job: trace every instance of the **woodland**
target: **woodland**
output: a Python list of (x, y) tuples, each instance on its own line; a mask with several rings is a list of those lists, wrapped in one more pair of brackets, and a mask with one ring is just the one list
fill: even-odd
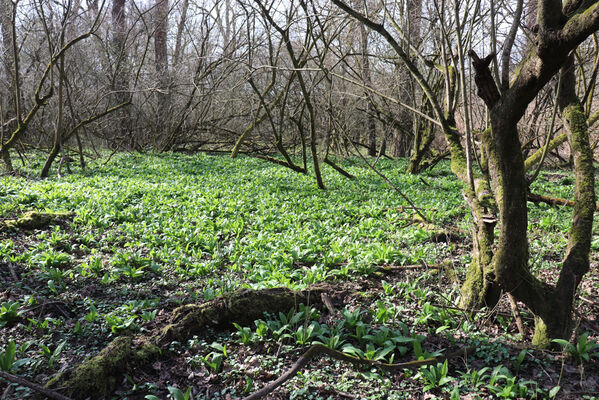
[(599, 0), (0, 0), (0, 399), (434, 399), (599, 399), (599, 233), (595, 225), (599, 111), (594, 90), (599, 70)]

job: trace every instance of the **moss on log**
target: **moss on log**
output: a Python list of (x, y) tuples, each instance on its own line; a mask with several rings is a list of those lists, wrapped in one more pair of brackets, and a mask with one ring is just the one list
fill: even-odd
[(75, 399), (98, 398), (109, 397), (118, 382), (122, 379), (122, 375), (137, 365), (144, 365), (154, 360), (161, 351), (158, 347), (147, 342), (135, 345), (131, 337), (119, 337), (113, 341), (96, 356), (84, 362), (74, 369), (60, 373), (54, 377), (47, 383), (46, 387), (61, 389), (66, 395)]
[(12, 219), (8, 219), (0, 223), (0, 231), (5, 229), (8, 230), (31, 230), (43, 228), (51, 224), (59, 222), (63, 220), (72, 218), (75, 214), (72, 212), (49, 212), (29, 211), (18, 218)]
[(320, 295), (324, 289), (315, 287), (310, 290), (303, 292), (298, 292), (285, 288), (276, 288), (260, 290), (241, 290), (201, 305), (191, 304), (182, 306), (174, 310), (172, 322), (164, 328), (160, 334), (159, 343), (163, 344), (175, 340), (182, 341), (194, 335), (201, 334), (208, 325), (220, 329), (227, 329), (232, 327), (234, 322), (243, 325), (250, 325), (257, 319), (262, 318), (265, 312), (275, 313), (286, 312), (300, 304), (313, 304), (320, 301)]
[(321, 294), (331, 288), (326, 285), (312, 287), (305, 291), (295, 291), (285, 288), (278, 288), (258, 290), (241, 290), (203, 304), (190, 304), (179, 307), (173, 311), (171, 322), (154, 336), (140, 338), (136, 341), (131, 337), (118, 337), (97, 355), (71, 370), (58, 374), (47, 383), (46, 387), (58, 390), (75, 399), (90, 399), (109, 398), (124, 374), (131, 372), (136, 367), (141, 368), (148, 365), (157, 358), (172, 340), (184, 341), (195, 335), (200, 335), (209, 327), (221, 330), (232, 328), (234, 322), (243, 325), (250, 325), (255, 320), (263, 317), (265, 312), (273, 313), (286, 312), (300, 304), (312, 304), (321, 303)]

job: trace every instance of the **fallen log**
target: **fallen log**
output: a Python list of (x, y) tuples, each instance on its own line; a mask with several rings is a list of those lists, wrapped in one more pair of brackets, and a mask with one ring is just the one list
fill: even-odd
[(242, 290), (226, 295), (203, 304), (187, 304), (174, 310), (170, 323), (157, 333), (149, 337), (133, 338), (125, 335), (114, 340), (96, 356), (71, 369), (58, 374), (46, 384), (46, 388), (58, 390), (75, 399), (95, 399), (107, 397), (113, 392), (123, 376), (135, 369), (150, 365), (168, 346), (173, 340), (184, 341), (204, 332), (209, 328), (220, 330), (232, 328), (234, 322), (243, 325), (250, 325), (257, 319), (262, 318), (266, 312), (272, 313), (287, 312), (300, 304), (308, 304), (313, 305), (322, 303), (321, 294), (331, 289), (328, 285), (316, 285), (304, 291), (295, 291), (285, 288), (277, 288), (258, 290)]
[(42, 229), (51, 224), (58, 223), (75, 216), (74, 212), (50, 212), (28, 211), (18, 218), (3, 220), (5, 221), (0, 222), (0, 231), (5, 230), (17, 230), (21, 229), (26, 230)]

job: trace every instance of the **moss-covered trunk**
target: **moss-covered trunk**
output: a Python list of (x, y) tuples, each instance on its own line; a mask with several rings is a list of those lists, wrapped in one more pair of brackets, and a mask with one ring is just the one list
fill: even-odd
[(491, 133), (482, 137), (488, 163), (494, 197), (499, 209), (499, 235), (492, 263), (496, 278), (502, 289), (513, 294), (518, 300), (523, 302), (535, 315), (535, 330), (533, 344), (540, 347), (548, 347), (552, 338), (569, 338), (572, 326), (572, 304), (578, 285), (589, 268), (589, 254), (595, 203), (593, 158), (583, 108), (575, 93), (575, 78), (570, 57), (562, 70), (560, 107), (573, 154), (576, 180), (576, 204), (566, 254), (557, 284), (552, 286), (536, 278), (529, 270), (529, 256), (527, 232), (528, 218), (525, 167), (517, 127), (520, 116), (516, 110), (524, 105), (521, 94), (509, 93), (495, 104), (490, 103)]
[(568, 246), (558, 281), (554, 289), (548, 305), (536, 319), (536, 327), (534, 343), (541, 346), (548, 346), (552, 338), (569, 338), (572, 327), (572, 309), (575, 293), (584, 275), (589, 269), (589, 257), (592, 234), (592, 228), (596, 204), (594, 185), (595, 181), (595, 170), (593, 164), (593, 154), (591, 149), (584, 109), (577, 96), (575, 90), (576, 84), (573, 66), (573, 59), (570, 57), (562, 69), (560, 97), (558, 100), (563, 122), (570, 145), (574, 163), (575, 185), (575, 204), (569, 236)]
[(14, 167), (13, 169), (12, 161), (10, 157), (9, 150), (8, 148), (2, 148), (1, 154), (3, 162), (4, 162), (6, 171), (10, 173), (14, 172)]
[(461, 307), (470, 310), (479, 309), (483, 307), (493, 308), (499, 300), (501, 291), (495, 279), (495, 275), (492, 262), (493, 252), (494, 230), (495, 225), (494, 220), (485, 215), (481, 206), (475, 206), (470, 200), (471, 208), (473, 211), (474, 225), (472, 229), (473, 246), (472, 251), (472, 260), (468, 268), (466, 279), (463, 284), (461, 290)]

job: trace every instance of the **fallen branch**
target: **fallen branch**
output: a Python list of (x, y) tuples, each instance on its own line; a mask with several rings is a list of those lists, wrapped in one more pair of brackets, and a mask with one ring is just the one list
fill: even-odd
[(434, 365), (449, 359), (462, 356), (467, 357), (468, 353), (474, 352), (474, 347), (463, 348), (447, 355), (421, 360), (415, 360), (407, 362), (394, 364), (388, 364), (356, 357), (331, 349), (321, 344), (315, 344), (310, 347), (298, 360), (290, 369), (285, 372), (277, 379), (256, 392), (244, 398), (243, 400), (257, 400), (267, 395), (291, 378), (311, 361), (316, 355), (327, 355), (332, 358), (340, 361), (347, 362), (357, 365), (376, 367), (389, 372), (399, 371), (405, 369), (415, 369), (429, 365)]
[(442, 264), (429, 264), (431, 265), (424, 264), (416, 264), (414, 265), (407, 265), (403, 266), (399, 265), (389, 265), (379, 266), (378, 269), (383, 273), (387, 272), (387, 273), (395, 271), (408, 270), (418, 270), (439, 269), (443, 269), (447, 267)]
[(203, 304), (189, 304), (181, 306), (173, 311), (170, 323), (150, 337), (139, 337), (135, 340), (128, 336), (120, 336), (114, 340), (96, 356), (85, 361), (73, 369), (64, 371), (53, 377), (47, 384), (48, 388), (60, 388), (65, 393), (75, 399), (86, 399), (109, 398), (124, 374), (130, 373), (136, 368), (150, 365), (173, 340), (184, 342), (193, 336), (203, 334), (208, 327), (218, 330), (233, 328), (233, 322), (248, 326), (256, 319), (262, 318), (265, 312), (286, 312), (300, 304), (314, 305), (320, 303), (321, 294), (331, 290), (330, 286), (324, 284), (312, 286), (306, 291), (295, 291), (285, 288), (276, 288), (257, 290), (241, 290), (225, 295)]
[(520, 312), (519, 311), (516, 300), (515, 299), (509, 292), (507, 296), (509, 301), (509, 302), (512, 309), (513, 315), (515, 319), (517, 327), (519, 332), (522, 336), (523, 340), (526, 339), (526, 331), (525, 331)]
[[(530, 193), (528, 195), (528, 201), (536, 203), (545, 203), (553, 207), (562, 206), (574, 207), (575, 201), (559, 198), (555, 198), (548, 196)], [(596, 208), (596, 211), (599, 211), (599, 204)]]
[(48, 389), (15, 375), (13, 375), (4, 371), (0, 370), (0, 377), (7, 380), (32, 389), (44, 395), (49, 398), (57, 400), (73, 400), (55, 391)]

